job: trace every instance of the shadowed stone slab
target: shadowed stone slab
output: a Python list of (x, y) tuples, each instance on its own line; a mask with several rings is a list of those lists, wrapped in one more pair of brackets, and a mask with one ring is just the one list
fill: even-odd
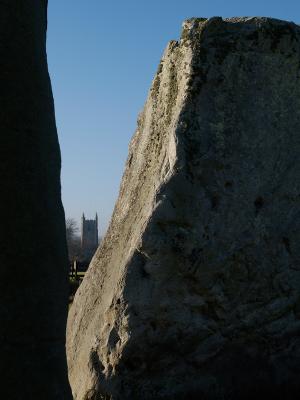
[(130, 144), (129, 154), (119, 196), (108, 232), (93, 261), (71, 309), (68, 325), (68, 358), (71, 386), (76, 400), (91, 399), (197, 399), (294, 398), (299, 386), (300, 334), (300, 158), (300, 28), (294, 24), (266, 18), (190, 19), (184, 23), (180, 42), (173, 41), (168, 45), (151, 88), (144, 110), (139, 117), (137, 130)]
[(0, 3), (0, 176), (1, 186), (0, 209), (1, 220), (0, 229), (0, 291), (1, 295), (0, 310), (0, 370), (1, 384), (0, 395), (1, 399), (18, 400), (49, 399), (71, 399), (71, 393), (68, 385), (65, 350), (65, 327), (66, 323), (68, 286), (67, 277), (67, 261), (63, 207), (61, 203), (60, 182), (60, 155), (55, 123), (53, 101), (48, 73), (45, 48), (46, 38), (47, 0), (7, 0)]

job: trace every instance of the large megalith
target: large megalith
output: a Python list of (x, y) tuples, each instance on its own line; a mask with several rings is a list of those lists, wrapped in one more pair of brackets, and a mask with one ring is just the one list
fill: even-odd
[(1, 184), (0, 207), (1, 224), (0, 233), (0, 291), (1, 295), (0, 308), (0, 399), (19, 400), (49, 399), (63, 400), (72, 398), (68, 384), (65, 349), (65, 331), (67, 312), (68, 283), (67, 278), (67, 259), (63, 208), (61, 203), (60, 182), (60, 154), (55, 122), (53, 100), (47, 66), (46, 49), (47, 0), (5, 0), (0, 3), (0, 158), (0, 180)]
[(129, 154), (119, 196), (108, 232), (94, 258), (72, 306), (68, 322), (67, 348), (70, 381), (75, 399), (153, 400), (164, 399), (213, 399), (278, 398), (292, 399), (299, 388), (300, 358), (300, 107), (300, 29), (296, 24), (266, 18), (190, 19), (184, 23), (180, 41), (172, 41), (165, 51), (129, 149)]

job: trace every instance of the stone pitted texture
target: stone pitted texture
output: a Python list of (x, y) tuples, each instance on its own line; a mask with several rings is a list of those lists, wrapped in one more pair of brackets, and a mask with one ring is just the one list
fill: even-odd
[(65, 349), (65, 328), (66, 324), (68, 287), (67, 276), (67, 262), (64, 217), (60, 194), (60, 154), (55, 123), (53, 101), (46, 59), (46, 48), (47, 2), (43, 0), (5, 0), (0, 3), (0, 127), (0, 176), (1, 186), (0, 209), (1, 220), (0, 237), (0, 290), (1, 294), (0, 309), (0, 398), (12, 400), (59, 399), (71, 399), (71, 392), (68, 384)]
[(67, 341), (69, 375), (75, 400), (109, 398), (116, 400), (152, 399), (243, 399), (261, 395), (292, 399), (299, 386), (300, 340), (300, 158), (300, 28), (294, 24), (265, 18), (190, 19), (184, 23), (181, 40), (170, 42), (161, 62), (129, 149), (129, 154), (119, 196), (108, 232), (77, 294), (69, 316)]

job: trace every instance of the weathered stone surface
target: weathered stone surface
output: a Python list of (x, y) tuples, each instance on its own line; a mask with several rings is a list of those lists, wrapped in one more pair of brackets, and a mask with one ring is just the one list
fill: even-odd
[(84, 281), (77, 294), (69, 316), (67, 345), (70, 381), (75, 399), (233, 399), (258, 398), (266, 392), (266, 398), (295, 398), (294, 393), (299, 389), (300, 333), (300, 158), (300, 28), (294, 24), (266, 18), (190, 19), (184, 23), (181, 40), (170, 42), (163, 57), (133, 138), (119, 196), (108, 232), (92, 263)]
[(5, 0), (0, 3), (0, 127), (0, 177), (1, 185), (0, 208), (1, 221), (0, 236), (0, 291), (1, 295), (0, 310), (0, 378), (1, 382), (0, 395), (1, 399), (17, 400), (52, 399), (71, 399), (71, 392), (68, 384), (65, 349), (65, 330), (67, 314), (67, 298), (68, 294), (66, 242), (65, 238), (64, 215), (60, 195), (60, 155), (55, 123), (53, 101), (47, 67), (45, 43), (46, 39), (46, 26), (47, 0)]

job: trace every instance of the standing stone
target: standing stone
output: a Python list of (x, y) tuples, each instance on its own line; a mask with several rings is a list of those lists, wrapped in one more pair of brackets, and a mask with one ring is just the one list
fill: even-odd
[(181, 40), (170, 42), (161, 62), (129, 149), (129, 154), (119, 196), (108, 232), (76, 296), (69, 316), (67, 345), (70, 381), (75, 399), (153, 400), (164, 399), (245, 399), (266, 398), (295, 399), (299, 397), (300, 349), (300, 90), (300, 28), (292, 23), (267, 18), (190, 19), (184, 23)]
[(63, 400), (72, 398), (68, 384), (65, 351), (65, 330), (67, 311), (68, 282), (67, 277), (67, 259), (63, 208), (61, 203), (60, 180), (60, 155), (55, 122), (53, 100), (47, 66), (46, 51), (47, 0), (3, 0), (0, 5), (0, 178), (1, 186), (0, 209), (0, 291), (1, 295), (0, 308), (0, 398), (12, 400)]

